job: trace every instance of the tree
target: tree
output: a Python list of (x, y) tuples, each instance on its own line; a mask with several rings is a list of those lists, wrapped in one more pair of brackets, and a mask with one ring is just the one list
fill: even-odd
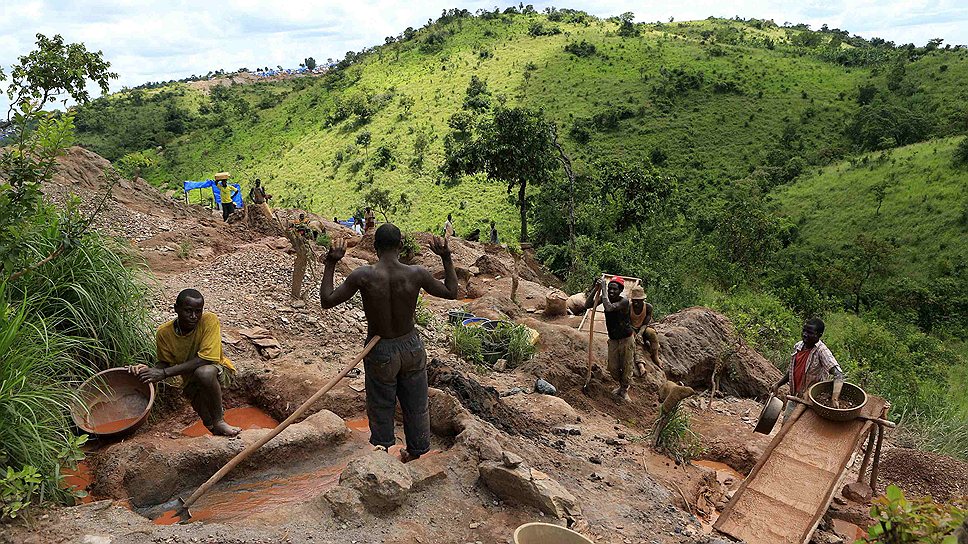
[(851, 295), (852, 309), (855, 314), (860, 314), (865, 289), (871, 279), (886, 277), (893, 263), (895, 248), (892, 244), (864, 233), (857, 236), (854, 242), (846, 247), (839, 267), (844, 276), (847, 288)]
[(310, 71), (314, 70), (316, 68), (317, 64), (314, 58), (313, 57), (309, 57), (304, 60), (304, 66)]
[(371, 142), (371, 133), (368, 131), (361, 131), (357, 136), (356, 140), (356, 144), (359, 145), (364, 146), (365, 150), (365, 155), (368, 159), (368, 147)]
[(668, 202), (674, 191), (674, 182), (670, 177), (661, 175), (655, 172), (651, 165), (644, 163), (629, 163), (622, 161), (609, 160), (600, 162), (598, 166), (600, 183), (609, 210), (615, 212), (615, 228), (617, 232), (622, 232), (631, 227), (642, 224), (665, 213)]
[(465, 98), (463, 104), (463, 109), (467, 110), (471, 110), (479, 112), (490, 108), (490, 94), (485, 81), (480, 79), (477, 75), (472, 75), (466, 91)]
[[(91, 98), (86, 89), (88, 79), (94, 81), (105, 94), (109, 89), (108, 81), (117, 78), (117, 74), (109, 71), (110, 63), (104, 60), (101, 52), (89, 52), (82, 43), (65, 44), (62, 36), (58, 34), (51, 38), (37, 33), (37, 49), (28, 54), (18, 58), (19, 64), (13, 66), (10, 73), (10, 83), (6, 92), (10, 102), (5, 122), (0, 120), (0, 130), (11, 124), (10, 117), (17, 108), (28, 113), (24, 106), (30, 103), (29, 110), (38, 111), (48, 103), (53, 102), (65, 94), (79, 103), (87, 103)], [(5, 78), (0, 70), (0, 81)]]
[(406, 193), (401, 193), (400, 197), (396, 200), (392, 199), (388, 190), (374, 187), (364, 195), (363, 207), (369, 207), (383, 215), (385, 221), (390, 222), (389, 216), (398, 212), (404, 213), (408, 213), (412, 207), (412, 202)]
[(556, 165), (556, 153), (552, 138), (552, 132), (549, 122), (545, 120), (542, 112), (522, 107), (506, 108), (502, 107), (495, 111), (493, 117), (485, 120), (479, 127), (479, 138), (475, 147), (479, 155), (482, 168), (489, 178), (507, 183), (507, 191), (510, 195), (514, 189), (518, 188), (517, 201), (521, 220), (520, 242), (528, 242), (527, 221), (528, 212), (527, 189), (529, 183), (539, 185), (549, 178)]

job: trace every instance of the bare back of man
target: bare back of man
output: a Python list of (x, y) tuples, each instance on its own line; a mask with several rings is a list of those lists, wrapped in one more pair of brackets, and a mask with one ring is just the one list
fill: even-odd
[(367, 410), (371, 434), (370, 443), (384, 449), (394, 445), (394, 410), (398, 399), (403, 413), (407, 448), (401, 454), (404, 461), (418, 457), (429, 450), (429, 414), (427, 410), (428, 392), (425, 348), (414, 327), (414, 318), (418, 295), (421, 289), (434, 296), (451, 299), (457, 296), (457, 276), (446, 239), (434, 238), (429, 248), (441, 257), (445, 273), (445, 282), (435, 279), (428, 269), (418, 266), (410, 266), (399, 262), (399, 254), (402, 248), (402, 235), (397, 227), (388, 223), (378, 228), (374, 240), (379, 259), (377, 263), (360, 267), (352, 271), (338, 287), (332, 288), (336, 263), (345, 255), (346, 240), (336, 240), (327, 255), (320, 295), (322, 308), (330, 308), (348, 300), (357, 292), (361, 293), (368, 326), (367, 341), (377, 335), (381, 339), (363, 361), (366, 372)]

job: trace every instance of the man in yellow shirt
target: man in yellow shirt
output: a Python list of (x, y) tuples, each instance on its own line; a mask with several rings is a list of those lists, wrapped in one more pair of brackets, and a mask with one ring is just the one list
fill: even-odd
[(227, 221), (228, 217), (235, 211), (235, 205), (233, 199), (234, 195), (239, 192), (239, 189), (232, 185), (228, 184), (226, 179), (222, 179), (218, 184), (220, 195), (220, 202), (224, 221)]
[(229, 425), (223, 420), (222, 387), (230, 374), (234, 374), (235, 368), (222, 350), (219, 318), (214, 313), (204, 311), (204, 298), (196, 289), (185, 289), (177, 296), (174, 308), (177, 317), (159, 327), (156, 333), (157, 365), (153, 368), (145, 365), (136, 365), (128, 368), (144, 382), (155, 383), (174, 376), (181, 376), (183, 394), (188, 398), (205, 426), (215, 435), (232, 436), (238, 435), (241, 429)]

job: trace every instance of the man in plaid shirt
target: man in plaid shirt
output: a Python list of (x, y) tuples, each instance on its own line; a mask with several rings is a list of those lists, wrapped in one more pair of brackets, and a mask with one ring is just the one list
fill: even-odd
[[(829, 348), (820, 340), (825, 328), (824, 322), (818, 318), (813, 318), (806, 321), (802, 329), (802, 340), (795, 345), (787, 372), (773, 388), (773, 395), (777, 395), (781, 386), (789, 383), (791, 395), (803, 398), (807, 391), (815, 384), (833, 378), (835, 382), (833, 400), (836, 405), (841, 388), (836, 386), (843, 383), (844, 374)], [(787, 402), (785, 417), (788, 417), (797, 403)]]

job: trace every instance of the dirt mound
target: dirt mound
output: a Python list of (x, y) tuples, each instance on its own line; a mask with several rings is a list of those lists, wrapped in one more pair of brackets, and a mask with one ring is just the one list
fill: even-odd
[(717, 365), (722, 369), (719, 373), (719, 389), (725, 393), (743, 397), (754, 397), (766, 394), (781, 377), (780, 371), (761, 355), (749, 347), (737, 333), (728, 318), (710, 309), (702, 307), (692, 307), (664, 317), (655, 327), (660, 341), (660, 358), (669, 379), (682, 382), (697, 389), (708, 389), (711, 384), (711, 378)]
[(906, 448), (895, 448), (884, 452), (879, 471), (884, 485), (892, 483), (903, 489), (910, 496), (922, 496), (929, 495), (938, 501), (947, 502), (957, 497), (968, 496), (968, 463), (943, 455)]

